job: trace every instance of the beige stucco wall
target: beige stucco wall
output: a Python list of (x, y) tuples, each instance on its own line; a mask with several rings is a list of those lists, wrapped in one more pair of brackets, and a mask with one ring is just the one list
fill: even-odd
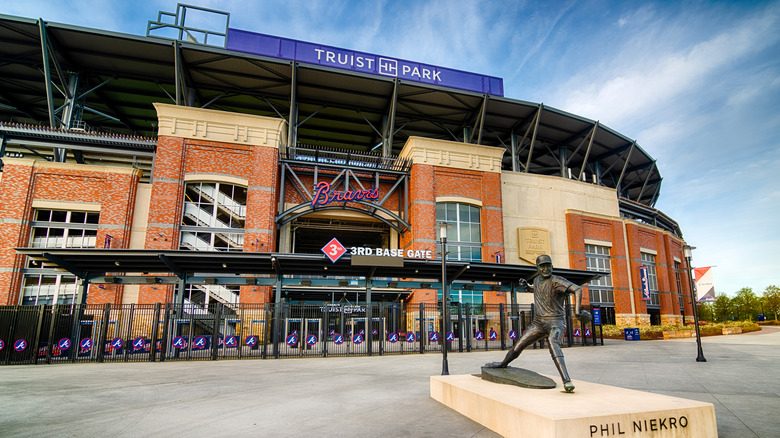
[(504, 240), (506, 263), (515, 264), (530, 264), (519, 258), (518, 229), (522, 227), (535, 227), (549, 230), (551, 255), (554, 266), (561, 268), (569, 268), (569, 260), (565, 210), (579, 210), (590, 213), (614, 217), (619, 217), (618, 200), (614, 189), (603, 187), (588, 183), (556, 177), (515, 172), (503, 172), (501, 176), (502, 184), (502, 197), (504, 221)]

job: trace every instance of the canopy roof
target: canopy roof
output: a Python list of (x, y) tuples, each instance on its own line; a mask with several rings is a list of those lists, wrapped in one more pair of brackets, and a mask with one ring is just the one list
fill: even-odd
[[(360, 277), (368, 279), (380, 279), (398, 284), (427, 282), (432, 283), (441, 281), (442, 265), (440, 260), (404, 259), (402, 266), (363, 266), (353, 264), (351, 255), (345, 255), (334, 263), (323, 254), (251, 253), (239, 252), (211, 252), (176, 250), (166, 251), (148, 250), (100, 249), (61, 249), (17, 248), (19, 253), (56, 266), (82, 278), (86, 278), (100, 282), (110, 282), (103, 277), (108, 276), (112, 278), (145, 274), (152, 276), (195, 276), (213, 278), (218, 282), (220, 278), (240, 278), (244, 284), (261, 284), (253, 280), (247, 281), (242, 275), (265, 277), (288, 276), (334, 278), (339, 279)], [(530, 280), (536, 273), (536, 266), (502, 264), (481, 262), (447, 261), (447, 282), (469, 282), (492, 285), (502, 285), (501, 290), (507, 289), (521, 278)], [(554, 273), (581, 285), (600, 275), (595, 272), (567, 269), (555, 269)]]
[[(657, 200), (662, 180), (654, 159), (631, 139), (595, 121), (537, 103), (417, 83), (231, 51), (224, 48), (187, 41), (129, 35), (31, 19), (0, 15), (0, 76), (4, 81), (0, 100), (0, 120), (60, 127), (65, 117), (72, 121), (65, 128), (148, 137), (157, 136), (157, 116), (152, 103), (163, 102), (295, 120), (293, 140), (302, 144), (365, 151), (381, 150), (386, 155), (398, 154), (408, 138), (414, 136), (480, 144), (505, 148), (503, 169), (579, 179), (615, 188), (621, 197), (652, 207)], [(137, 148), (137, 140), (127, 147)]]

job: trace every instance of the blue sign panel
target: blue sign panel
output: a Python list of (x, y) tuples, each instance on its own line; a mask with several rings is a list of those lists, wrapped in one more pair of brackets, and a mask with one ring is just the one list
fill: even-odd
[(187, 344), (187, 341), (181, 336), (177, 336), (172, 341), (173, 348), (180, 349), (186, 348)]
[(86, 350), (90, 350), (92, 347), (92, 342), (91, 338), (83, 338), (80, 342), (80, 346), (82, 351)]
[(353, 343), (355, 344), (359, 344), (363, 342), (363, 336), (362, 334), (358, 334), (353, 336)]
[(228, 336), (224, 341), (224, 345), (228, 348), (234, 348), (238, 346), (238, 340), (236, 336)]
[(410, 343), (415, 342), (415, 334), (410, 332), (408, 334), (407, 332), (406, 339), (409, 344)]
[(509, 334), (508, 334), (510, 339), (515, 340), (517, 337), (517, 332), (514, 330), (510, 330)]
[(447, 332), (446, 335), (446, 341), (451, 342), (455, 341), (454, 340), (454, 333), (452, 332)]
[(640, 272), (640, 277), (642, 290), (642, 294), (643, 300), (647, 301), (651, 300), (649, 280), (649, 271), (647, 266), (642, 266), (639, 268)]
[(593, 308), (593, 313), (592, 315), (594, 324), (597, 325), (601, 325), (601, 319), (600, 312), (600, 308)]
[(295, 61), (316, 65), (428, 84), (454, 88), (481, 93), (503, 96), (503, 80), (499, 78), (451, 69), (361, 52), (240, 30), (228, 28), (226, 48), (230, 50)]
[(630, 341), (636, 341), (640, 340), (640, 332), (639, 328), (625, 328), (624, 331), (624, 336), (625, 340)]
[(438, 333), (436, 332), (432, 332), (429, 334), (429, 338), (431, 342), (437, 342), (438, 340)]
[(71, 340), (68, 338), (62, 338), (58, 343), (59, 348), (64, 351), (69, 349), (71, 345)]
[(257, 336), (251, 335), (252, 336), (247, 336), (245, 340), (245, 345), (252, 347), (258, 344), (258, 340), (259, 340)]
[(4, 344), (3, 340), (0, 340), (0, 351), (4, 348)]
[(318, 339), (316, 335), (315, 335), (312, 334), (307, 336), (306, 341), (307, 345), (308, 345), (312, 346), (316, 344)]
[(196, 349), (202, 349), (206, 348), (207, 344), (207, 339), (203, 336), (199, 336), (194, 339), (193, 344), (193, 348)]
[(116, 338), (114, 338), (111, 342), (111, 348), (115, 350), (121, 349), (123, 346), (123, 339), (118, 337)]
[(298, 342), (297, 336), (294, 334), (290, 334), (286, 339), (286, 344), (292, 347), (292, 346), (296, 346)]
[(139, 337), (134, 339), (132, 343), (133, 349), (133, 351), (144, 350), (146, 345), (146, 342), (144, 338)]
[(489, 334), (490, 340), (497, 340), (498, 336), (496, 331), (491, 330)]
[(15, 351), (20, 352), (25, 350), (27, 346), (27, 341), (23, 339), (19, 339), (14, 343), (14, 347)]
[(395, 333), (390, 333), (388, 336), (388, 341), (392, 343), (396, 343), (398, 340), (398, 335)]
[(475, 334), (475, 339), (478, 340), (482, 340), (484, 338), (484, 334), (480, 331), (477, 331)]

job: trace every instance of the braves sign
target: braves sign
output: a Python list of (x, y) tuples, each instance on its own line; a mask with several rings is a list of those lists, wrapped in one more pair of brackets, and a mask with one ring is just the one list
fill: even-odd
[(377, 200), (379, 197), (378, 188), (368, 189), (370, 190), (340, 191), (331, 190), (331, 184), (324, 182), (319, 182), (315, 188), (315, 193), (312, 200), (312, 207), (316, 207), (318, 205), (326, 205), (334, 201), (343, 202), (365, 200)]

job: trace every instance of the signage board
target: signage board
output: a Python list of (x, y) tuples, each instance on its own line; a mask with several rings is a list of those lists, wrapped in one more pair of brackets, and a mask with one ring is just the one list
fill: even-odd
[(18, 352), (24, 351), (26, 349), (27, 345), (27, 341), (23, 339), (18, 339), (14, 344), (14, 350)]
[(194, 339), (193, 344), (193, 348), (196, 349), (202, 349), (206, 348), (207, 344), (207, 339), (203, 336), (199, 336)]
[(624, 331), (624, 336), (625, 340), (630, 341), (636, 341), (640, 340), (640, 332), (639, 328), (625, 328)]
[(499, 78), (426, 64), (329, 46), (229, 28), (227, 33), (226, 48), (229, 50), (306, 63), (321, 66), (421, 83), (465, 90), (485, 94), (503, 96), (503, 80)]
[(595, 325), (601, 325), (601, 321), (600, 308), (594, 308), (593, 307), (592, 312), (593, 321)]
[(321, 249), (324, 254), (334, 263), (346, 253), (347, 251), (341, 243), (334, 237)]

